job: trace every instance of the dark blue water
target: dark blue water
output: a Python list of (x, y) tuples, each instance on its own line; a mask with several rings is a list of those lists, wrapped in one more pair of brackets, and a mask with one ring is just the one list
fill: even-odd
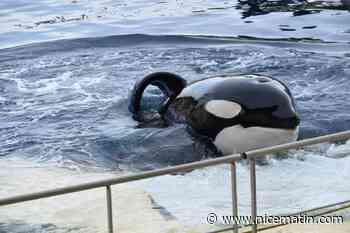
[[(16, 156), (33, 158), (42, 161), (54, 161), (62, 165), (97, 166), (110, 169), (147, 169), (199, 160), (206, 156), (206, 148), (192, 140), (182, 125), (163, 129), (152, 128), (138, 129), (127, 109), (129, 91), (137, 80), (154, 71), (168, 71), (178, 73), (190, 81), (217, 74), (232, 73), (257, 73), (270, 75), (284, 81), (290, 88), (295, 97), (301, 119), (301, 127), (300, 138), (315, 136), (350, 129), (349, 79), (350, 71), (349, 58), (346, 53), (350, 46), (344, 43), (300, 42), (291, 42), (283, 40), (273, 42), (261, 40), (213, 37), (165, 36), (151, 36), (136, 34), (119, 36), (65, 40), (24, 46), (0, 50), (0, 95), (1, 127), (0, 154), (7, 157)], [(161, 98), (159, 92), (150, 92), (148, 99), (150, 105)]]

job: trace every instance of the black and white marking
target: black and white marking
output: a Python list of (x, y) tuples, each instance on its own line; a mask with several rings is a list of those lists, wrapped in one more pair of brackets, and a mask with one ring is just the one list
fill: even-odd
[[(270, 77), (258, 75), (222, 76), (214, 77), (198, 81), (188, 85), (179, 92), (179, 88), (184, 86), (184, 81), (178, 76), (169, 76), (173, 79), (170, 86), (165, 83), (166, 77), (161, 73), (151, 76), (155, 77), (157, 85), (162, 87), (164, 94), (168, 96), (168, 101), (163, 107), (161, 114), (169, 121), (173, 121), (182, 122), (189, 125), (196, 133), (208, 137), (220, 152), (225, 155), (234, 153), (238, 153), (267, 146), (271, 146), (296, 140), (298, 132), (299, 119), (296, 112), (293, 98), (288, 88), (281, 82)], [(136, 91), (138, 95), (136, 99), (141, 99), (142, 93)], [(176, 93), (170, 95), (167, 93)], [(170, 83), (168, 79), (166, 83)]]

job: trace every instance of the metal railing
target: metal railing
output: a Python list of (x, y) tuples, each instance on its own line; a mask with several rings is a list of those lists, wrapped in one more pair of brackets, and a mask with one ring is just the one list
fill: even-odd
[[(233, 216), (238, 216), (237, 182), (236, 169), (236, 162), (243, 160), (248, 160), (249, 162), (250, 175), (251, 207), (251, 216), (253, 220), (257, 217), (257, 202), (256, 179), (256, 158), (262, 156), (292, 149), (297, 149), (302, 147), (321, 143), (341, 141), (350, 139), (350, 131), (345, 131), (343, 132), (317, 137), (280, 145), (266, 148), (249, 151), (241, 154), (237, 154), (201, 161), (145, 172), (113, 178), (71, 186), (33, 193), (0, 199), (0, 206), (2, 206), (44, 198), (71, 193), (92, 189), (104, 187), (106, 188), (107, 211), (108, 229), (109, 233), (113, 233), (113, 221), (111, 185), (126, 183), (165, 175), (169, 175), (180, 172), (185, 172), (207, 167), (216, 166), (222, 164), (230, 164), (232, 193), (232, 210)], [(239, 226), (237, 224), (229, 228), (218, 230), (212, 232), (221, 232), (229, 230), (233, 230), (234, 233), (238, 233)], [(258, 231), (256, 222), (254, 220), (252, 224), (252, 232), (255, 233)], [(337, 203), (326, 206), (329, 207), (349, 202), (346, 202)]]

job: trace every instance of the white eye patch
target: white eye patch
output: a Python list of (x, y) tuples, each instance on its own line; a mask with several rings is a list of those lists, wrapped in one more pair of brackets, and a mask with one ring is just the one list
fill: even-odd
[(237, 103), (225, 100), (211, 100), (205, 104), (205, 110), (210, 113), (218, 117), (228, 119), (233, 118), (239, 114), (243, 108)]

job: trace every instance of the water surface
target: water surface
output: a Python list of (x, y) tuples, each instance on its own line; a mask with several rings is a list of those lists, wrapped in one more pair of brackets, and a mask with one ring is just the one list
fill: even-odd
[[(0, 7), (0, 157), (2, 170), (7, 171), (16, 168), (19, 173), (27, 174), (28, 168), (19, 164), (29, 161), (39, 167), (48, 165), (64, 169), (56, 179), (74, 182), (75, 178), (66, 168), (83, 173), (93, 168), (103, 175), (111, 172), (119, 174), (195, 161), (205, 158), (205, 150), (188, 135), (184, 126), (178, 125), (168, 128), (137, 128), (127, 109), (129, 91), (135, 83), (149, 73), (157, 71), (175, 72), (190, 81), (209, 76), (223, 74), (256, 73), (270, 75), (284, 81), (290, 88), (295, 97), (301, 120), (300, 138), (307, 138), (350, 129), (349, 81), (350, 69), (350, 13), (338, 2), (322, 4), (288, 3), (281, 2), (272, 6), (265, 3), (259, 6), (259, 10), (235, 1), (101, 1), (97, 3), (89, 1), (1, 1)], [(322, 145), (311, 149), (290, 152), (287, 159), (271, 159), (267, 165), (258, 167), (260, 211), (276, 214), (292, 212), (347, 199), (348, 187), (343, 181), (349, 176), (348, 161), (349, 145)], [(155, 201), (166, 208), (178, 219), (189, 224), (202, 223), (207, 212), (230, 213), (228, 185), (228, 169), (223, 167), (193, 172), (182, 176), (169, 176), (135, 184), (137, 188), (143, 188), (154, 197)], [(19, 212), (0, 212), (1, 219), (0, 231), (7, 232), (40, 232), (53, 222), (52, 218), (42, 218), (39, 222), (23, 215)], [(241, 205), (241, 213), (249, 213), (249, 204), (247, 166), (243, 163), (238, 166)], [(11, 187), (21, 187), (19, 182), (4, 175), (0, 180), (2, 197), (11, 195)], [(152, 106), (162, 100), (159, 91), (151, 90), (147, 93), (146, 104)], [(70, 232), (71, 228), (61, 223), (52, 232)], [(48, 175), (42, 188), (50, 188), (56, 182)], [(32, 215), (38, 213), (34, 204), (25, 210)], [(30, 190), (35, 186), (35, 182), (21, 190)], [(38, 168), (41, 177), (45, 177), (46, 171)], [(70, 209), (71, 213), (78, 214), (78, 209)], [(21, 224), (12, 224), (19, 219)]]

